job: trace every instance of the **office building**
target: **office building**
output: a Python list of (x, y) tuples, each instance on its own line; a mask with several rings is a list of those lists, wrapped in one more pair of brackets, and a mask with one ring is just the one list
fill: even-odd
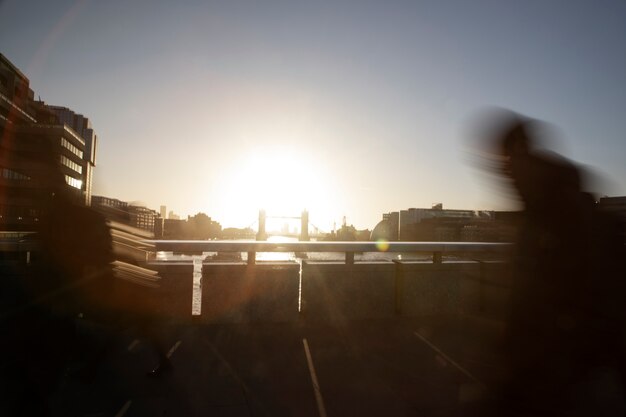
[(396, 240), (405, 241), (497, 241), (501, 239), (499, 233), (504, 229), (502, 225), (494, 221), (496, 215), (491, 211), (481, 211), (450, 209), (444, 209), (441, 203), (434, 205), (430, 208), (412, 208), (383, 214), (383, 220), (375, 227), (371, 238), (375, 240), (383, 239), (392, 241)]
[(71, 126), (61, 121), (54, 108), (34, 99), (34, 92), (30, 87), (28, 78), (23, 74), (4, 56), (0, 53), (0, 230), (9, 231), (23, 231), (34, 230), (41, 217), (44, 198), (50, 192), (52, 184), (65, 183), (66, 191), (75, 194), (78, 201), (88, 205), (91, 194), (92, 169), (95, 162), (95, 143), (88, 151), (86, 139)]
[(154, 233), (157, 222), (159, 215), (156, 211), (142, 206), (132, 204), (118, 199), (102, 196), (92, 196), (92, 208), (102, 213), (108, 219), (141, 229)]
[(85, 182), (90, 185), (85, 188), (85, 203), (90, 206), (91, 198), (91, 187), (93, 174), (93, 170), (96, 164), (97, 137), (89, 119), (80, 114), (76, 113), (70, 109), (65, 107), (46, 105), (47, 108), (58, 117), (59, 123), (68, 126), (81, 136), (85, 142), (85, 149), (83, 156), (85, 171)]

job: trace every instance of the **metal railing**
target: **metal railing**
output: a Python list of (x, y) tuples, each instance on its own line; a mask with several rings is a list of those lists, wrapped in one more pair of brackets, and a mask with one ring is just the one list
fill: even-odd
[[(443, 255), (456, 255), (486, 253), (503, 254), (510, 250), (512, 244), (508, 243), (474, 242), (375, 242), (363, 241), (349, 242), (345, 241), (289, 242), (243, 241), (158, 240), (142, 239), (138, 236), (133, 236), (132, 247), (142, 252), (141, 258), (145, 260), (149, 259), (148, 253), (161, 251), (185, 254), (195, 254), (205, 252), (230, 252), (247, 253), (247, 264), (254, 264), (256, 260), (256, 253), (270, 252), (297, 253), (345, 253), (345, 263), (354, 263), (354, 255), (360, 253), (431, 254), (434, 263), (441, 263)], [(26, 240), (22, 237), (18, 239), (0, 239), (0, 252), (28, 252), (40, 249), (36, 237)], [(120, 232), (114, 229), (113, 234), (115, 239)]]
[(163, 251), (179, 253), (224, 252), (247, 252), (248, 265), (256, 263), (256, 253), (263, 252), (294, 252), (299, 253), (324, 252), (345, 253), (345, 263), (354, 263), (354, 253), (378, 252), (425, 254), (432, 254), (433, 263), (441, 263), (443, 255), (452, 255), (484, 252), (497, 253), (504, 253), (510, 249), (510, 243), (460, 242), (370, 242), (366, 241), (350, 242), (343, 241), (289, 242), (243, 241), (208, 241), (186, 240), (150, 240), (145, 242), (154, 247), (154, 251)]
[[(421, 286), (435, 286), (437, 296), (449, 281), (439, 278), (459, 273), (458, 278), (474, 283), (475, 291), (467, 296), (469, 300), (476, 299), (476, 308), (478, 312), (488, 311), (486, 297), (493, 296), (494, 291), (484, 289), (497, 287), (497, 291), (507, 291), (506, 282), (488, 279), (492, 265), (499, 263), (512, 248), (509, 243), (457, 242), (301, 242), (160, 240), (153, 240), (127, 226), (110, 224), (113, 236), (113, 250), (120, 261), (114, 262), (114, 275), (126, 282), (118, 286), (132, 292), (147, 287), (160, 289), (157, 305), (164, 311), (170, 308), (178, 317), (199, 315), (201, 302), (208, 306), (216, 300), (203, 301), (205, 296), (213, 297), (221, 291), (231, 291), (237, 298), (242, 285), (256, 285), (260, 282), (269, 287), (259, 292), (251, 291), (255, 298), (251, 303), (265, 303), (269, 311), (285, 304), (279, 301), (291, 287), (300, 307), (300, 299), (307, 300), (309, 311), (322, 308), (327, 302), (313, 302), (326, 296), (315, 282), (329, 278), (344, 277), (336, 282), (359, 287), (354, 277), (382, 277), (361, 287), (362, 315), (375, 314), (383, 303), (388, 314), (402, 315), (423, 314), (428, 303), (415, 303), (413, 297)], [(188, 254), (196, 254), (204, 252), (232, 252), (247, 253), (247, 264), (242, 272), (242, 260), (200, 264), (196, 262), (159, 261), (151, 262), (152, 255), (160, 251)], [(342, 264), (303, 260), (299, 268), (279, 262), (279, 267), (273, 262), (257, 262), (257, 254), (266, 252), (301, 253), (344, 253), (346, 263)], [(30, 263), (30, 253), (41, 250), (35, 238), (25, 239), (18, 237), (13, 239), (0, 239), (0, 252), (19, 252), (6, 257), (11, 262), (19, 254), (20, 264)], [(355, 262), (355, 255), (364, 253), (393, 254), (426, 254), (432, 257), (432, 263), (416, 259)], [(301, 288), (285, 286), (280, 270), (300, 275), (300, 283), (309, 283)], [(338, 291), (333, 302), (338, 310), (350, 304), (349, 296)], [(197, 271), (206, 274), (206, 291), (203, 285), (194, 284)], [(275, 274), (276, 279), (262, 279), (247, 283), (246, 279), (257, 274), (263, 278)], [(217, 312), (228, 315), (225, 307), (218, 303)], [(226, 285), (217, 292), (211, 290), (211, 285)], [(444, 264), (443, 257), (451, 257), (453, 262)], [(229, 276), (228, 280), (219, 279), (220, 274)], [(135, 260), (138, 265), (126, 263), (129, 259)], [(498, 258), (495, 263), (484, 258)], [(411, 279), (416, 276), (419, 271), (420, 280)], [(126, 286), (127, 282), (140, 285)], [(451, 286), (460, 292), (460, 286)], [(379, 299), (387, 300), (380, 305)], [(215, 317), (208, 313), (209, 320)]]

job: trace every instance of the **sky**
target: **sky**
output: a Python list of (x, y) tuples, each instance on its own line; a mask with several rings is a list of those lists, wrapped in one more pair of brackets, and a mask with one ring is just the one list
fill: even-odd
[(260, 207), (270, 215), (297, 216), (306, 208), (313, 224), (326, 231), (345, 220), (360, 229), (373, 228), (386, 212), (441, 203), (446, 208), (493, 210), (513, 208), (515, 202), (496, 190), (490, 177), (474, 165), (468, 155), (468, 128), (479, 111), (490, 106), (501, 106), (556, 125), (555, 150), (590, 169), (600, 179), (597, 193), (626, 196), (626, 1), (577, 1), (573, 0), (345, 1), (57, 1), (0, 0), (0, 51), (28, 76), (35, 95), (50, 104), (66, 106), (90, 118), (99, 139), (93, 193), (140, 203), (157, 210), (161, 204), (183, 216), (204, 212), (226, 227), (254, 227)]

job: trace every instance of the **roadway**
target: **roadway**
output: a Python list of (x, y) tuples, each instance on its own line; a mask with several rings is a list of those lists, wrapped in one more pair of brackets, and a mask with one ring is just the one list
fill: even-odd
[(137, 329), (130, 327), (114, 335), (112, 346), (92, 380), (88, 382), (69, 376), (64, 377), (51, 401), (53, 416), (305, 416), (316, 417), (359, 416), (457, 416), (476, 411), (477, 399), (484, 397), (486, 386), (498, 380), (501, 369), (494, 353), (495, 331), (485, 331), (488, 326), (456, 320), (393, 320), (358, 321), (336, 325), (322, 323), (274, 324), (269, 323), (229, 325), (183, 324), (162, 324), (161, 333), (173, 365), (173, 371), (155, 380), (144, 375), (156, 362), (154, 350)]

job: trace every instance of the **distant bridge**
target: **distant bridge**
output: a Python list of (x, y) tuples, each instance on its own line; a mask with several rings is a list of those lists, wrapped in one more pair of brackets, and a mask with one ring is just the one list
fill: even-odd
[[(320, 232), (318, 227), (309, 222), (309, 214), (307, 210), (303, 210), (300, 216), (282, 216), (272, 215), (268, 216), (264, 210), (259, 210), (258, 227), (256, 237), (257, 241), (266, 241), (270, 236), (275, 235), (291, 237), (296, 237), (301, 241), (309, 241), (311, 237), (318, 237), (323, 235)], [(266, 229), (266, 221), (268, 218), (275, 219), (287, 219), (300, 220), (301, 225), (299, 233), (287, 232), (268, 233)], [(309, 225), (312, 229), (312, 233), (309, 233)]]

